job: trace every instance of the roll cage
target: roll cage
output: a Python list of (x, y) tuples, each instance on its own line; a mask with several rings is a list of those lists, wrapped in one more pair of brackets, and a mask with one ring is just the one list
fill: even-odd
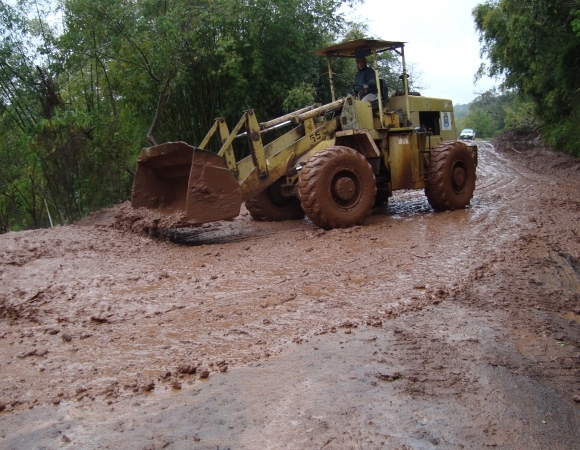
[[(383, 52), (388, 51), (394, 52), (401, 58), (403, 71), (402, 77), (407, 117), (410, 117), (409, 94), (408, 80), (404, 50), (405, 42), (385, 41), (381, 40), (359, 39), (338, 44), (315, 51), (315, 55), (320, 56), (325, 56), (327, 59), (332, 101), (336, 100), (333, 78), (332, 65), (332, 58), (360, 58), (370, 56), (374, 57), (373, 58), (378, 94), (378, 104), (382, 106), (383, 102), (382, 96), (387, 94), (382, 92), (379, 76), (377, 55)], [(383, 120), (383, 113), (382, 108), (379, 108), (379, 112), (381, 124)]]

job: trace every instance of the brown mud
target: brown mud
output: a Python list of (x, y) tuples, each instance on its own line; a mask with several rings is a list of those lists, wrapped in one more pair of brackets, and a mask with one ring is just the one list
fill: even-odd
[(162, 216), (124, 204), (93, 215), (73, 226), (0, 235), (0, 448), (447, 448), (580, 449), (580, 160), (513, 139), (495, 145), (481, 142), (476, 193), (468, 209), (435, 214), (422, 192), (399, 192), (385, 206), (377, 207), (361, 227), (323, 231), (307, 220), (271, 223), (253, 221), (245, 210), (235, 220), (182, 229), (175, 228), (183, 218)]

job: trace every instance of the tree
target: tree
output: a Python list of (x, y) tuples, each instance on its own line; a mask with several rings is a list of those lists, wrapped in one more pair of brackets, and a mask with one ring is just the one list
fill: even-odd
[(3, 131), (3, 138), (0, 142), (0, 194), (2, 198), (0, 215), (3, 219), (3, 228), (12, 228), (15, 223), (36, 227), (41, 226), (45, 220), (44, 207), (47, 201), (48, 189), (46, 181), (42, 175), (43, 164), (46, 160), (47, 152), (38, 145), (39, 140), (43, 139), (51, 146), (51, 133), (42, 130), (46, 121), (51, 119), (57, 112), (62, 102), (55, 88), (53, 78), (41, 65), (49, 65), (54, 61), (49, 57), (53, 41), (52, 32), (43, 19), (43, 4), (34, 3), (34, 13), (29, 17), (26, 13), (7, 3), (0, 1), (0, 45), (0, 127)]
[(486, 139), (492, 138), (505, 131), (513, 131), (533, 133), (537, 131), (536, 120), (532, 110), (532, 102), (524, 96), (512, 90), (502, 90), (495, 88), (479, 94), (473, 102), (468, 105), (468, 111), (463, 117), (456, 115), (458, 122), (458, 132), (463, 128), (473, 128), (479, 137)]
[(156, 142), (184, 140), (194, 144), (200, 142), (216, 116), (224, 116), (229, 123), (236, 122), (244, 109), (253, 108), (263, 121), (283, 113), (285, 99), (302, 87), (301, 102), (326, 93), (320, 88), (321, 63), (312, 53), (337, 37), (344, 28), (344, 22), (338, 10), (344, 0), (202, 0), (194, 2), (183, 0), (64, 0), (59, 4), (60, 14), (54, 15), (51, 0), (21, 0), (16, 7), (0, 1), (0, 122), (3, 132), (0, 148), (0, 231), (48, 225), (50, 218), (59, 223), (69, 223), (95, 209), (122, 201), (129, 198), (134, 164), (140, 148)]
[(577, 69), (580, 62), (580, 35), (579, 18), (580, 4), (576, 1), (555, 2), (550, 0), (491, 0), (476, 6), (473, 13), (482, 46), (482, 54), (489, 58), (489, 65), (480, 67), (480, 74), (486, 73), (492, 76), (504, 75), (504, 86), (528, 97), (535, 106), (535, 114), (539, 119), (544, 135), (553, 146), (580, 155), (580, 112), (579, 108), (580, 76)]
[[(403, 70), (400, 58), (391, 52), (385, 52), (378, 55), (377, 59), (379, 76), (386, 81), (389, 93), (403, 88), (402, 74)], [(354, 60), (347, 58), (332, 58), (332, 65), (333, 77), (336, 95), (340, 97), (352, 92), (357, 68)], [(380, 39), (370, 34), (367, 24), (354, 22), (346, 22), (344, 32), (339, 36), (330, 36), (324, 46), (329, 46), (339, 42), (345, 42), (360, 39)], [(315, 85), (318, 100), (325, 103), (330, 101), (331, 97), (329, 87), (327, 63), (326, 59), (318, 58), (319, 75)], [(424, 89), (420, 71), (414, 64), (408, 64), (407, 69), (410, 91)], [(367, 58), (370, 67), (374, 68), (371, 57)]]

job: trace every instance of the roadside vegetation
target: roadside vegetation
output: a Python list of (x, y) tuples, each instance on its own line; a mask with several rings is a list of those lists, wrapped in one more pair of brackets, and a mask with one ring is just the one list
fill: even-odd
[(513, 90), (503, 90), (496, 88), (480, 94), (468, 105), (455, 105), (455, 115), (457, 122), (457, 130), (458, 134), (463, 128), (470, 128), (474, 130), (478, 138), (485, 139), (490, 139), (504, 132), (516, 132), (531, 135), (537, 135), (540, 129), (540, 122), (534, 110), (534, 104), (528, 97)]
[(487, 57), (490, 63), (480, 66), (479, 74), (503, 78), (502, 91), (494, 90), (480, 94), (469, 106), (469, 110), (465, 117), (459, 117), (459, 125), (475, 129), (479, 137), (490, 138), (506, 131), (513, 131), (525, 134), (539, 134), (553, 148), (580, 156), (580, 72), (580, 1), (574, 0), (555, 2), (548, 0), (489, 0), (478, 5), (473, 12), (476, 28), (480, 36), (482, 56)]
[[(64, 0), (58, 3), (50, 0), (0, 0), (0, 232), (70, 223), (94, 210), (129, 199), (135, 161), (141, 148), (159, 142), (182, 140), (193, 143), (200, 142), (216, 117), (223, 116), (231, 123), (238, 120), (242, 111), (253, 107), (262, 121), (282, 114), (286, 108), (329, 99), (328, 84), (324, 82), (326, 63), (313, 55), (314, 50), (336, 41), (346, 29), (358, 29), (348, 24), (338, 12), (344, 0), (203, 0), (192, 3), (184, 0)], [(348, 73), (342, 80), (353, 79)]]
[[(216, 116), (224, 116), (229, 123), (237, 122), (241, 111), (252, 108), (263, 121), (310, 103), (330, 101), (326, 61), (313, 55), (314, 50), (340, 41), (369, 35), (364, 25), (346, 22), (339, 12), (342, 5), (364, 0), (203, 0), (192, 3), (184, 0), (61, 0), (0, 0), (0, 232), (72, 223), (92, 211), (129, 199), (135, 161), (141, 147), (167, 141), (200, 142)], [(547, 0), (493, 0), (478, 5), (472, 14), (481, 37), (483, 55), (489, 57), (490, 65), (482, 66), (479, 73), (505, 77), (504, 90), (484, 92), (471, 103), (465, 117), (459, 117), (459, 126), (474, 128), (480, 137), (487, 138), (509, 129), (540, 131), (553, 147), (580, 155), (578, 94), (580, 78), (576, 69), (580, 60), (580, 5), (574, 0), (555, 6)], [(337, 92), (342, 95), (354, 79), (354, 65), (340, 59), (333, 67)], [(398, 88), (400, 71), (389, 58), (381, 60), (381, 73), (392, 90)], [(411, 66), (411, 90), (421, 90), (420, 72)]]

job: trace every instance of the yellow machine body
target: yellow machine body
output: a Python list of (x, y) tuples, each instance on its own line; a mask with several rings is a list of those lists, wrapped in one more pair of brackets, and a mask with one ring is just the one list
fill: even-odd
[[(368, 161), (377, 180), (377, 188), (389, 194), (394, 190), (426, 188), (426, 170), (432, 149), (439, 144), (456, 139), (452, 100), (431, 98), (409, 93), (404, 60), (404, 43), (361, 39), (323, 49), (315, 53), (329, 58), (329, 70), (332, 80), (331, 57), (354, 57), (362, 51), (374, 56), (383, 51), (394, 51), (403, 57), (403, 88), (388, 98), (380, 93), (374, 103), (365, 102), (352, 95), (335, 100), (332, 82), (333, 102), (322, 106), (313, 105), (260, 124), (252, 110), (246, 111), (231, 132), (223, 119), (219, 117), (197, 148), (178, 141), (143, 149), (139, 158), (132, 193), (132, 206), (149, 208), (169, 213), (179, 210), (185, 211), (188, 224), (198, 224), (232, 218), (239, 214), (240, 206), (276, 184), (279, 197), (297, 197), (296, 183), (300, 178), (300, 171), (317, 153), (336, 148), (349, 148), (364, 156)], [(232, 143), (243, 136), (247, 139), (250, 155), (240, 160), (236, 160)], [(291, 126), (290, 130), (268, 144), (263, 143), (262, 134), (282, 126)], [(220, 152), (214, 153), (204, 149), (215, 134), (221, 144)], [(477, 164), (477, 148), (472, 142), (469, 148), (473, 159)], [(377, 70), (377, 87), (381, 85)]]

